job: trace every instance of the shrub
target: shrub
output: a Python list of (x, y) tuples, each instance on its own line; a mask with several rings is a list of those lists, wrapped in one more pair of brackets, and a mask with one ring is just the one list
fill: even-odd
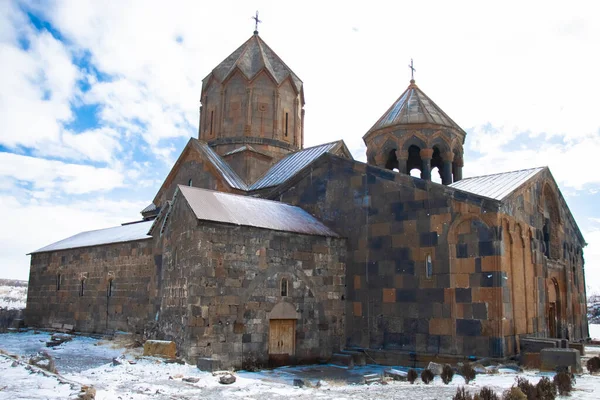
[(557, 389), (555, 384), (547, 377), (543, 377), (536, 386), (537, 396), (538, 400), (554, 400), (556, 396)]
[(429, 384), (434, 378), (434, 376), (433, 372), (427, 369), (424, 369), (421, 374), (421, 379), (425, 384)]
[(452, 400), (473, 400), (473, 397), (466, 391), (464, 387), (458, 387), (457, 390), (456, 394), (453, 396)]
[(473, 367), (470, 363), (465, 363), (460, 367), (459, 372), (463, 377), (465, 381), (466, 384), (469, 384), (469, 382), (475, 379), (476, 375), (475, 369)]
[(478, 396), (480, 400), (500, 400), (498, 396), (491, 388), (487, 387), (483, 387), (480, 392)]
[(586, 364), (587, 368), (590, 373), (596, 373), (600, 371), (600, 357), (596, 356), (589, 359)]
[(561, 396), (568, 395), (570, 394), (573, 388), (575, 381), (574, 375), (568, 372), (563, 371), (556, 374), (554, 377), (553, 381), (557, 388), (558, 392)]
[(527, 396), (516, 386), (513, 386), (509, 389), (508, 389), (503, 393), (502, 400), (528, 400)]
[(516, 385), (526, 397), (529, 400), (537, 400), (537, 391), (536, 386), (530, 383), (526, 378), (520, 377), (516, 377)]
[(408, 370), (407, 375), (407, 380), (412, 384), (414, 384), (415, 381), (418, 377), (418, 373), (412, 368)]
[(445, 384), (449, 384), (450, 381), (452, 381), (454, 375), (454, 371), (452, 367), (448, 364), (445, 364), (440, 375), (442, 380)]

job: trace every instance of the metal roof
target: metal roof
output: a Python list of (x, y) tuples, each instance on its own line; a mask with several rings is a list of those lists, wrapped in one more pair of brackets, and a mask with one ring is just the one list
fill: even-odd
[(247, 191), (248, 189), (247, 185), (244, 182), (222, 158), (205, 142), (194, 139), (192, 139), (192, 143), (205, 153), (208, 159), (219, 172), (231, 187), (237, 189)]
[(476, 177), (462, 179), (449, 185), (450, 187), (478, 195), (497, 200), (502, 200), (523, 184), (546, 167), (538, 167), (536, 168), (528, 169)]
[(423, 92), (418, 87), (412, 80), (410, 85), (369, 131), (369, 132), (381, 129), (390, 126), (427, 123), (445, 126), (456, 129), (461, 132), (465, 133), (456, 123)]
[(227, 79), (237, 68), (251, 81), (261, 70), (267, 70), (276, 81), (278, 85), (289, 77), (296, 90), (301, 93), (302, 87), (302, 81), (261, 38), (258, 34), (254, 34), (243, 44), (224, 60), (204, 79), (204, 83), (212, 75), (221, 83)]
[(338, 235), (301, 208), (279, 202), (238, 195), (179, 185), (178, 189), (182, 194), (199, 220), (212, 221), (238, 225), (255, 227), (274, 230), (300, 233), (304, 234), (337, 237)]
[(298, 151), (288, 155), (273, 166), (260, 178), (255, 183), (250, 186), (250, 190), (256, 190), (276, 186), (286, 181), (323, 154), (332, 150), (342, 142), (336, 141)]
[(157, 209), (156, 205), (154, 203), (150, 203), (148, 206), (143, 209), (140, 213), (144, 214), (149, 212), (154, 211)]
[(38, 253), (83, 247), (133, 241), (153, 238), (148, 233), (154, 221), (143, 221), (145, 222), (134, 223), (120, 226), (97, 230), (83, 232), (41, 248), (30, 254)]

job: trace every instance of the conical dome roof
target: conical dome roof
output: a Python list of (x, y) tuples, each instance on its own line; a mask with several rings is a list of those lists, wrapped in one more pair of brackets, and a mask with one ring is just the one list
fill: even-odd
[(393, 126), (419, 124), (431, 124), (438, 125), (454, 129), (466, 135), (462, 129), (422, 91), (418, 87), (412, 79), (410, 84), (402, 94), (378, 121), (374, 125), (365, 136), (374, 131)]
[(204, 79), (205, 83), (211, 75), (222, 83), (238, 68), (250, 81), (262, 70), (266, 70), (279, 85), (289, 77), (297, 92), (301, 92), (303, 83), (298, 77), (281, 59), (260, 37), (257, 32), (222, 62)]

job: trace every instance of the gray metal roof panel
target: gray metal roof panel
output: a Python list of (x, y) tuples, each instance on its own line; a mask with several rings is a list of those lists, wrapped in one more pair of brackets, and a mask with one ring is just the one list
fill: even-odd
[(148, 233), (154, 221), (146, 221), (103, 229), (83, 232), (41, 248), (30, 254), (84, 247), (108, 244), (126, 242), (153, 238)]
[(427, 123), (445, 126), (464, 132), (461, 128), (412, 81), (408, 87), (369, 131), (369, 132), (396, 125), (419, 124)]
[(231, 187), (237, 189), (247, 191), (248, 189), (247, 185), (244, 182), (222, 158), (206, 143), (201, 141), (195, 140), (194, 142), (207, 156), (209, 160), (221, 174), (223, 177)]
[(153, 203), (151, 203), (141, 211), (142, 214), (145, 213), (149, 212), (154, 211), (157, 209), (156, 205)]
[(502, 200), (535, 175), (544, 169), (544, 167), (533, 168), (496, 174), (482, 176), (463, 179), (457, 182), (451, 183), (450, 187), (478, 195), (497, 200)]
[(280, 202), (244, 196), (179, 185), (178, 189), (183, 195), (198, 219), (203, 220), (282, 231), (292, 232), (313, 235), (337, 237), (338, 235), (301, 208)]
[(250, 186), (250, 190), (257, 190), (266, 188), (276, 186), (286, 181), (323, 154), (333, 150), (341, 141), (337, 141), (304, 149), (288, 155), (273, 166), (260, 178), (255, 183)]

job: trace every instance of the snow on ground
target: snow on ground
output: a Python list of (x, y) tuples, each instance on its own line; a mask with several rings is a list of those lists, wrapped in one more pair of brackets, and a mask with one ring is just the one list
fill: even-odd
[(589, 333), (591, 338), (596, 340), (600, 340), (600, 324), (589, 324)]
[(0, 308), (11, 309), (24, 309), (26, 304), (27, 290), (27, 286), (22, 286), (0, 285)]
[[(463, 378), (457, 375), (449, 385), (444, 385), (438, 376), (430, 386), (419, 381), (414, 385), (404, 382), (393, 381), (386, 385), (367, 385), (356, 384), (365, 373), (376, 372), (381, 373), (385, 367), (379, 366), (359, 367), (349, 370), (331, 365), (318, 365), (295, 367), (286, 367), (255, 373), (240, 371), (235, 373), (237, 380), (233, 385), (222, 385), (218, 383), (218, 378), (191, 365), (167, 364), (156, 358), (140, 357), (139, 352), (114, 348), (95, 339), (77, 336), (73, 341), (65, 343), (53, 350), (48, 350), (56, 359), (57, 367), (66, 379), (95, 387), (97, 391), (96, 399), (124, 400), (153, 399), (259, 399), (263, 400), (295, 398), (299, 400), (334, 399), (389, 399), (408, 398), (416, 400), (451, 399), (458, 387), (464, 385)], [(63, 399), (69, 397), (69, 385), (58, 385), (57, 381), (35, 374), (31, 374), (22, 366), (11, 367), (12, 362), (0, 357), (0, 399)], [(0, 334), (0, 347), (10, 353), (28, 355), (45, 348), (44, 343), (50, 336), (46, 333), (35, 334), (31, 331), (24, 333)], [(499, 393), (513, 385), (516, 376), (524, 376), (534, 384), (543, 376), (553, 377), (552, 373), (544, 374), (534, 371), (517, 374), (505, 369), (506, 373), (494, 375), (480, 375), (470, 384), (464, 386), (472, 393), (478, 392), (483, 386), (489, 386)], [(570, 398), (574, 400), (589, 400), (599, 398), (600, 386), (600, 377), (586, 374), (578, 377), (575, 389)], [(313, 383), (320, 381), (322, 386), (318, 388), (296, 388), (292, 383), (294, 378), (302, 378)], [(600, 347), (590, 347), (588, 353), (596, 355), (600, 351)], [(112, 365), (112, 357), (118, 357), (121, 365)], [(198, 378), (198, 382), (188, 383), (183, 378)]]

